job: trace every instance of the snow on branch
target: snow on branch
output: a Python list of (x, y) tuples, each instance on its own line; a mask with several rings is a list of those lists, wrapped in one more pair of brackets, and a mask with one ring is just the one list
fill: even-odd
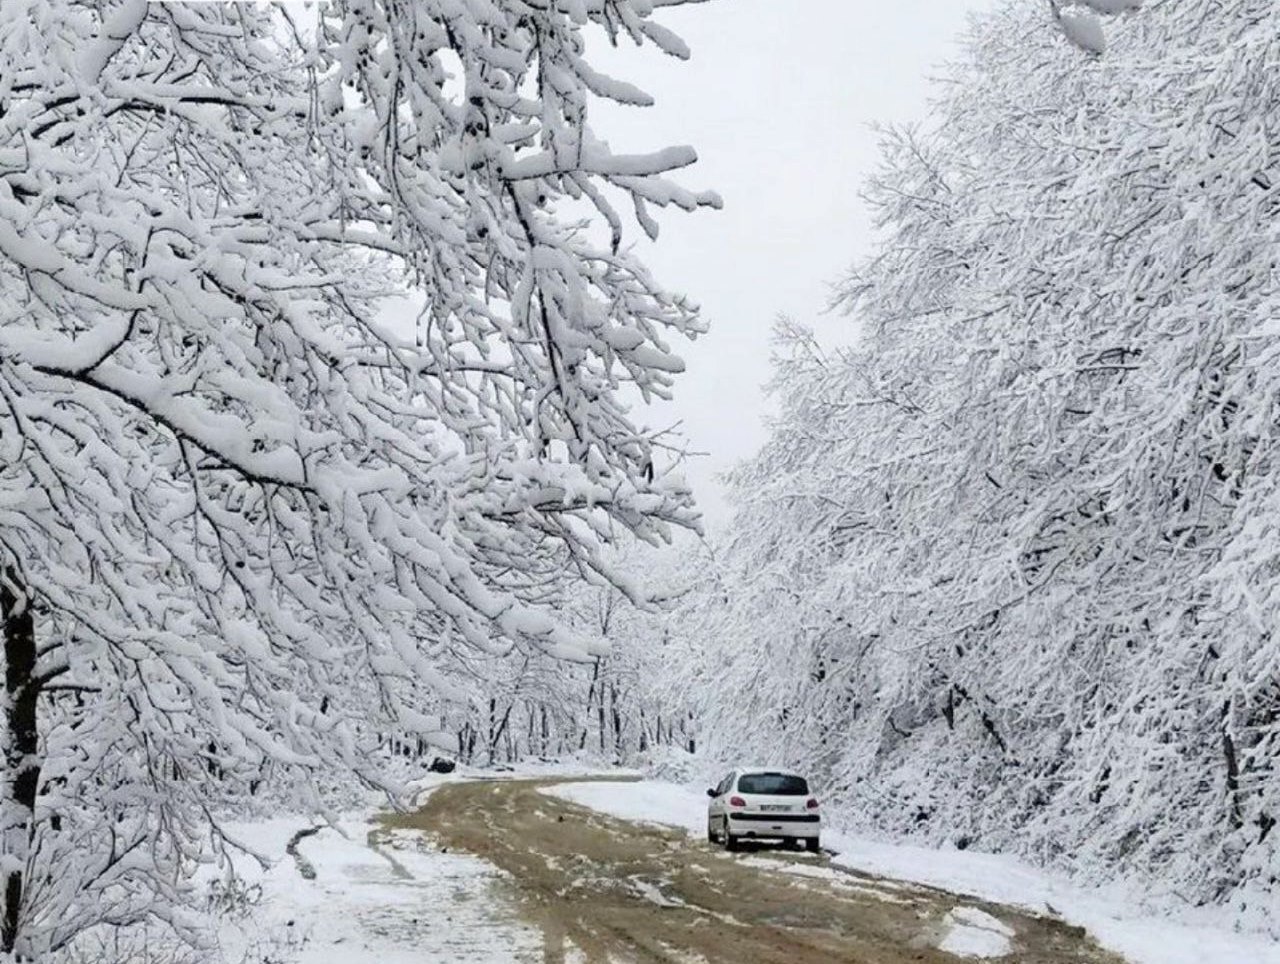
[(436, 733), (489, 659), (595, 660), (601, 644), (559, 616), (557, 602), (580, 573), (608, 582), (601, 546), (627, 534), (656, 545), (699, 523), (689, 491), (667, 467), (667, 449), (636, 419), (634, 398), (667, 398), (682, 365), (673, 344), (705, 330), (695, 306), (665, 290), (622, 242), (626, 232), (657, 230), (643, 204), (716, 207), (720, 199), (668, 180), (696, 159), (688, 146), (615, 157), (589, 125), (593, 97), (647, 105), (648, 95), (588, 64), (582, 30), (597, 27), (680, 57), (688, 50), (652, 17), (668, 4), (641, 0), (561, 3), (343, 0), (312, 10), (309, 24), (267, 4), (152, 4), (136, 0), (36, 0), (0, 6), (0, 556), (6, 614), (35, 613), (5, 644), (32, 663), (13, 713), (39, 703), (37, 752), (14, 743), (0, 792), (1, 892), (19, 896), (0, 907), (0, 951), (37, 955), (68, 947), (94, 926), (155, 925), (196, 941), (195, 920), (177, 909), (214, 801), (245, 801), (267, 784), (302, 786), (324, 767), (341, 766), (370, 784), (389, 785), (373, 753), (383, 731)]

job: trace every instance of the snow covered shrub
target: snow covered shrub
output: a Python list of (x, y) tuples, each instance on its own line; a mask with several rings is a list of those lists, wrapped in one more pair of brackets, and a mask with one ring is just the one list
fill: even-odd
[(681, 746), (664, 745), (653, 747), (638, 755), (636, 761), (646, 775), (652, 778), (680, 784), (694, 784), (706, 778), (708, 766), (705, 758), (697, 756)]

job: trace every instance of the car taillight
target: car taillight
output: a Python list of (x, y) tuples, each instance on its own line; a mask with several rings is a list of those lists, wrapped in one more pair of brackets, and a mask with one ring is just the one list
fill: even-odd
[(811, 810), (819, 808), (819, 801), (815, 798), (809, 798), (806, 804), (806, 807)]
[(742, 798), (738, 796), (731, 796), (728, 802), (729, 806), (734, 807), (746, 807), (746, 801)]

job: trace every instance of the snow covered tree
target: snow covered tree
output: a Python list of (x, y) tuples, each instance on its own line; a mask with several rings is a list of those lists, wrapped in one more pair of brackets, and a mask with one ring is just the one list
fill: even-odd
[(586, 122), (592, 97), (646, 105), (642, 91), (597, 73), (583, 57), (587, 30), (688, 55), (646, 0), (594, 0), (552, 5), (524, 0), (339, 0), (306, 17), (255, 4), (154, 4), (139, 0), (15, 0), (0, 7), (0, 600), (5, 630), (5, 775), (0, 790), (0, 950), (32, 958), (67, 946), (89, 927), (158, 921), (195, 937), (180, 909), (183, 883), (208, 834), (206, 795), (261, 780), (264, 765), (301, 772), (337, 760), (374, 782), (360, 718), (373, 713), (409, 733), (432, 727), (422, 703), (456, 692), (442, 666), (519, 645), (556, 657), (589, 659), (592, 648), (549, 613), (544, 586), (578, 570), (609, 579), (597, 547), (623, 531), (657, 543), (696, 520), (688, 495), (622, 397), (666, 397), (681, 364), (664, 339), (701, 331), (694, 306), (662, 289), (623, 244), (622, 201), (653, 236), (652, 205), (696, 209), (719, 201), (675, 186), (664, 175), (695, 160), (688, 147), (617, 157)]
[(628, 585), (575, 586), (572, 601), (574, 622), (581, 632), (608, 642), (608, 653), (597, 657), (588, 670), (578, 672), (573, 692), (566, 695), (568, 705), (574, 708), (576, 746), (613, 763), (632, 759), (658, 744), (674, 742), (683, 730), (684, 704), (671, 698), (668, 679), (678, 668), (671, 662), (669, 620), (677, 612), (693, 581), (673, 548), (655, 550), (637, 544), (621, 554), (617, 565), (629, 579)]
[(860, 334), (849, 349), (822, 354), (800, 328), (783, 332), (779, 366), (781, 418), (767, 447), (735, 475), (740, 510), (715, 588), (729, 599), (701, 665), (730, 701), (704, 697), (710, 729), (821, 770), (838, 799), (890, 830), (1018, 850), (1085, 869), (1159, 877), (1194, 901), (1232, 900), (1262, 916), (1274, 907), (1280, 748), (1280, 651), (1275, 604), (1277, 494), (1275, 384), (1277, 111), (1280, 12), (1261, 0), (1227, 5), (1191, 0), (1115, 21), (1106, 57), (1083, 59), (1043, 26), (1042, 11), (1014, 3), (981, 20), (926, 130), (886, 132), (883, 170), (867, 190), (884, 231), (876, 252), (842, 287)]
[(689, 590), (690, 573), (672, 567), (683, 558), (668, 546), (660, 550), (631, 540), (612, 546), (605, 557), (611, 578), (567, 581), (559, 587), (555, 607), (567, 625), (589, 644), (595, 654), (587, 664), (569, 664), (534, 647), (516, 646), (507, 653), (457, 663), (450, 675), (468, 692), (469, 700), (437, 701), (443, 729), (458, 733), (459, 752), (467, 763), (512, 763), (528, 758), (582, 758), (596, 764), (632, 760), (656, 744), (682, 741), (687, 728), (682, 704), (669, 694), (669, 616)]

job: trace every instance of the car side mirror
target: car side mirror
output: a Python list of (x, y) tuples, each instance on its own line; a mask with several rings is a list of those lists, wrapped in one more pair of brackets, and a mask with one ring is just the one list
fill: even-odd
[(709, 788), (706, 792), (707, 796), (714, 799), (717, 795), (715, 788)]

